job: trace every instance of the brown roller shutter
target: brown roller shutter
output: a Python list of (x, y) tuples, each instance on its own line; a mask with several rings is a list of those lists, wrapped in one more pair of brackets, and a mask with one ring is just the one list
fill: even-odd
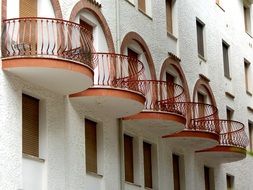
[[(168, 93), (167, 94), (168, 97), (166, 98), (173, 98), (174, 96), (174, 92), (175, 88), (174, 90), (174, 85), (168, 85), (167, 88)], [(166, 73), (166, 82), (171, 83), (169, 84), (173, 84), (175, 80), (175, 77), (168, 73)]]
[(202, 94), (198, 92), (197, 94), (198, 98), (198, 102), (202, 104), (199, 104), (199, 117), (201, 117), (205, 116), (205, 104), (204, 106), (205, 100), (205, 95)]
[(171, 33), (173, 33), (172, 18), (172, 0), (166, 0), (166, 11), (167, 25), (167, 31)]
[[(19, 28), (20, 26), (20, 36), (18, 44), (18, 49), (20, 52), (20, 54), (25, 54), (29, 53), (31, 54), (35, 54), (36, 49), (37, 33), (37, 23), (35, 20), (31, 20), (24, 22), (26, 21), (22, 20), (20, 22)], [(20, 17), (37, 17), (37, 0), (20, 0), (20, 2), (19, 9), (20, 7), (19, 13)]]
[(204, 172), (205, 186), (205, 190), (210, 190), (210, 169), (208, 167), (204, 167)]
[(89, 31), (89, 36), (92, 41), (93, 41), (93, 26), (92, 26), (86, 22), (80, 19), (80, 25), (87, 29), (88, 33)]
[(20, 0), (20, 7), (19, 16), (22, 17), (36, 17), (37, 15), (37, 0)]
[(144, 173), (145, 183), (145, 187), (152, 188), (153, 184), (152, 186), (152, 158), (151, 149), (152, 145), (148, 143), (144, 142), (143, 143), (143, 148), (144, 164)]
[(174, 190), (180, 190), (180, 167), (179, 163), (180, 164), (179, 160), (179, 156), (178, 156), (174, 154), (173, 155), (173, 172), (174, 186)]
[(138, 0), (138, 8), (144, 12), (146, 12), (146, 0)]
[(124, 135), (124, 150), (125, 172), (125, 181), (129, 182), (134, 183), (134, 172), (133, 155), (133, 137), (127, 136), (129, 135)]
[(22, 96), (22, 141), (23, 153), (34, 156), (39, 157), (39, 100), (24, 94)]
[(86, 145), (85, 149), (86, 155), (86, 171), (97, 173), (97, 149), (96, 126), (97, 124), (91, 120), (85, 119), (85, 141)]

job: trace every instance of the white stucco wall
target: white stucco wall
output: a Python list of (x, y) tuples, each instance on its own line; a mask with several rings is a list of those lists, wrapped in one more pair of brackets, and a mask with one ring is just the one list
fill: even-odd
[[(46, 130), (42, 132), (44, 137), (40, 146), (41, 156), (45, 161), (43, 171), (44, 180), (42, 182), (44, 189), (53, 190), (88, 190), (92, 189), (101, 190), (121, 190), (119, 127), (119, 120), (99, 117), (81, 105), (72, 103), (68, 98), (53, 93), (1, 71), (0, 76), (0, 133), (0, 184), (2, 189), (22, 189), (25, 178), (22, 173), (24, 165), (22, 155), (22, 134), (21, 98), (23, 92), (42, 99), (45, 114), (40, 117), (45, 121), (40, 121), (40, 126), (44, 126)], [(194, 0), (175, 0), (173, 15), (174, 19), (173, 28), (173, 37), (167, 34), (166, 28), (165, 1), (157, 1), (152, 4), (152, 11), (151, 18), (144, 15), (138, 9), (136, 0), (131, 0), (132, 4), (124, 0), (120, 0), (118, 24), (116, 22), (115, 1), (101, 0), (102, 6), (101, 10), (109, 24), (116, 47), (120, 45), (125, 35), (130, 31), (134, 31), (141, 35), (149, 47), (155, 66), (158, 79), (161, 65), (168, 56), (168, 52), (172, 52), (182, 59), (181, 64), (186, 75), (192, 99), (194, 85), (201, 73), (208, 77), (215, 96), (221, 118), (226, 116), (225, 111), (227, 105), (235, 110), (234, 117), (247, 125), (248, 120), (253, 120), (253, 114), (247, 110), (247, 106), (253, 106), (252, 97), (246, 94), (244, 80), (244, 57), (253, 64), (252, 51), (253, 39), (244, 32), (243, 15), (241, 0), (223, 1), (224, 12), (211, 0), (202, 1)], [(235, 176), (235, 189), (242, 190), (251, 190), (253, 170), (252, 158), (248, 157), (244, 160), (235, 163), (220, 165), (205, 162), (197, 157), (194, 152), (185, 149), (179, 145), (175, 146), (147, 131), (142, 131), (124, 126), (123, 131), (136, 137), (137, 146), (136, 151), (136, 185), (123, 183), (123, 189), (128, 190), (144, 190), (143, 159), (142, 144), (143, 140), (150, 142), (156, 148), (153, 152), (153, 165), (154, 189), (166, 190), (173, 189), (172, 158), (172, 153), (180, 155), (183, 165), (181, 169), (182, 190), (201, 190), (204, 186), (204, 178), (203, 173), (204, 165), (214, 168), (215, 190), (222, 190), (226, 189), (226, 173)], [(99, 123), (101, 135), (99, 145), (99, 175), (94, 175), (87, 173), (85, 164), (84, 121), (86, 117)], [(206, 62), (200, 59), (197, 54), (196, 25), (196, 17), (205, 23), (205, 40)], [(230, 45), (230, 68), (232, 80), (225, 79), (223, 72), (222, 51), (221, 46), (222, 38)], [(98, 26), (95, 31), (101, 40), (95, 41), (97, 50), (107, 51), (102, 30), (95, 18), (88, 13), (79, 13), (88, 19)], [(78, 0), (59, 0), (64, 18), (68, 20), (72, 9)], [(49, 1), (40, 0), (39, 5), (44, 8), (38, 10), (39, 16), (54, 17)], [(8, 18), (18, 17), (18, 3), (13, 0), (7, 0)], [(232, 93), (236, 98), (231, 100), (225, 96), (225, 91)], [(117, 24), (119, 25), (119, 32), (116, 36)], [(146, 60), (143, 60), (147, 67)]]

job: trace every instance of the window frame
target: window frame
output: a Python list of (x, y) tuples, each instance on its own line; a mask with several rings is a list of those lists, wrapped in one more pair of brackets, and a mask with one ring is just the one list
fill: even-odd
[(205, 36), (205, 23), (198, 18), (196, 16), (196, 26), (197, 42), (197, 49), (198, 55), (200, 58), (205, 60), (206, 58), (206, 51), (205, 47), (206, 49)]
[[(223, 62), (224, 72), (224, 76), (230, 80), (232, 79), (231, 76), (230, 60), (230, 46), (226, 41), (222, 40), (222, 50)], [(226, 52), (224, 51), (225, 49), (226, 51)], [(226, 61), (227, 59), (227, 63)]]

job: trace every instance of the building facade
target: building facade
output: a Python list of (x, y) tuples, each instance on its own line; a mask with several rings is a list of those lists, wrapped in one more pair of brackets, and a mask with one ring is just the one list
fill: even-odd
[(252, 190), (253, 158), (245, 153), (253, 150), (253, 101), (252, 97), (253, 29), (252, 0), (161, 0), (155, 1), (143, 0), (1, 0), (2, 31), (1, 36), (0, 109), (0, 190), (141, 190), (145, 189), (162, 190)]

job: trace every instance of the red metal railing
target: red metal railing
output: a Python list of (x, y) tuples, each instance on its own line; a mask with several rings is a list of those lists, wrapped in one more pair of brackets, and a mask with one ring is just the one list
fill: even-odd
[(136, 91), (144, 94), (147, 90), (146, 84), (140, 83), (135, 81), (137, 81), (145, 79), (144, 70), (144, 66), (142, 62), (137, 59), (123, 55), (119, 54), (111, 53), (94, 53), (95, 57), (97, 57), (97, 65), (94, 69), (94, 84), (93, 88), (100, 87), (108, 87), (119, 88)]
[(25, 18), (20, 18), (8, 19), (3, 21), (2, 30), (2, 58), (31, 57), (40, 57), (61, 58), (79, 62), (79, 63), (87, 65), (92, 68), (96, 62), (96, 58), (94, 52), (93, 44), (89, 36), (89, 32), (83, 27), (78, 24), (71, 22), (58, 19), (47, 18), (33, 17), (29, 17)]
[(245, 126), (241, 123), (236, 121), (222, 120), (218, 120), (220, 128), (220, 140), (219, 144), (223, 146), (232, 146), (244, 148), (248, 145), (248, 138), (245, 131)]

